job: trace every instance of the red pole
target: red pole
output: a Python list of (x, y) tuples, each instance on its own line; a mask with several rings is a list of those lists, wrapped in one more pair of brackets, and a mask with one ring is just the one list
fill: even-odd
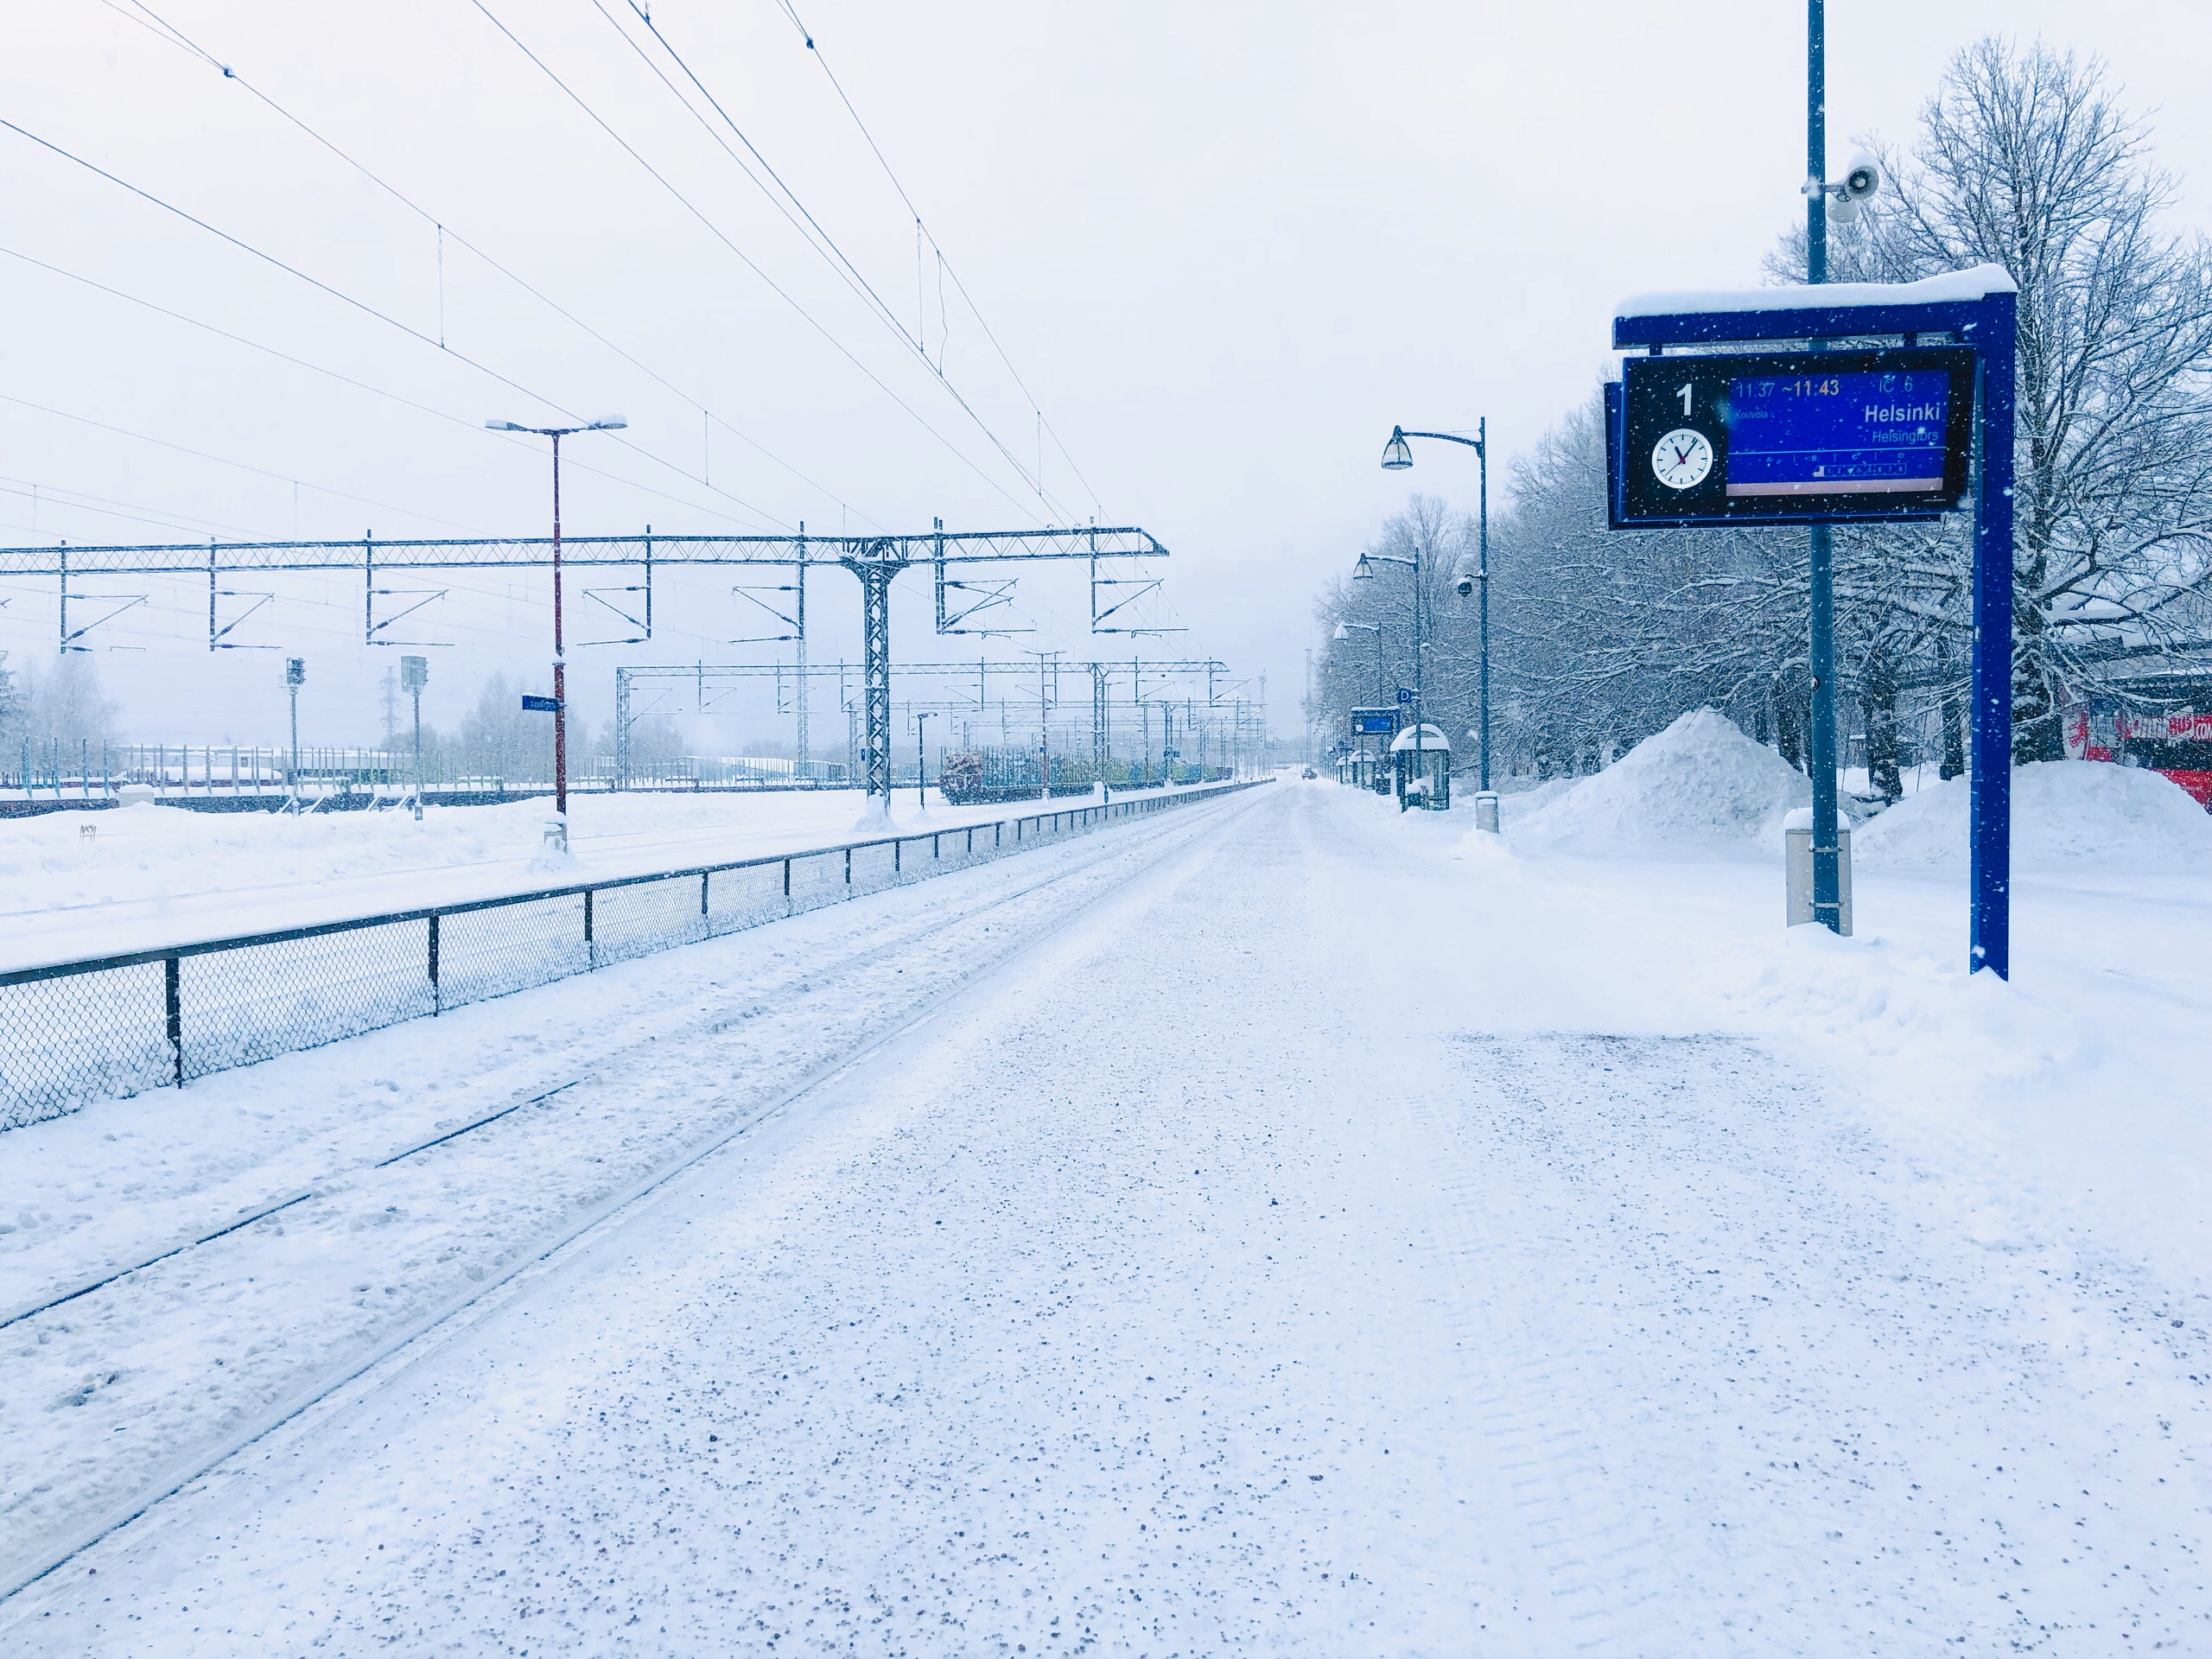
[(553, 467), (553, 534), (552, 554), (554, 640), (553, 691), (555, 701), (555, 759), (556, 811), (565, 818), (567, 801), (565, 733), (565, 677), (563, 654), (559, 458), (560, 432), (551, 433)]

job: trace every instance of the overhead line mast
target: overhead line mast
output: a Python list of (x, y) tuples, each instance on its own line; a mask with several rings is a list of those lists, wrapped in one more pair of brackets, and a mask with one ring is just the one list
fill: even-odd
[[(381, 644), (372, 607), (378, 575), (397, 569), (500, 569), (644, 565), (664, 565), (805, 567), (823, 543), (861, 584), (868, 791), (888, 800), (891, 771), (889, 588), (899, 572), (922, 558), (939, 566), (1083, 560), (1095, 567), (1099, 560), (1166, 557), (1168, 550), (1146, 531), (1133, 526), (948, 533), (940, 522), (923, 535), (849, 537), (665, 535), (379, 541), (160, 543), (69, 548), (0, 547), (0, 577), (57, 576), (66, 584), (72, 575), (205, 575), (212, 588), (224, 571), (360, 570), (367, 599), (366, 644)], [(211, 609), (211, 649), (219, 639)]]

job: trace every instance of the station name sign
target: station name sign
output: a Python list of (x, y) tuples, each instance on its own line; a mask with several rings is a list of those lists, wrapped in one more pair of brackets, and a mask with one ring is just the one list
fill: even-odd
[(1929, 518), (1959, 507), (1968, 484), (1974, 408), (1975, 352), (1966, 346), (1903, 347), (1629, 357), (1620, 382), (1605, 387), (1610, 519), (1614, 528), (1883, 521)]

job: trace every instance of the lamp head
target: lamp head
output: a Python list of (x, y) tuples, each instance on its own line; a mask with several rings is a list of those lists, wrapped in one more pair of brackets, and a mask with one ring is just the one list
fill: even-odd
[(531, 429), (512, 422), (500, 419), (492, 419), (486, 421), (485, 425), (487, 429), (505, 431), (525, 431)]
[(1356, 564), (1353, 575), (1354, 580), (1369, 580), (1373, 578), (1374, 573), (1371, 564), (1367, 556), (1363, 552)]
[(1385, 470), (1402, 470), (1411, 467), (1414, 463), (1409, 447), (1401, 428), (1394, 425), (1393, 433), (1384, 449), (1381, 464)]
[(589, 430), (613, 430), (626, 429), (627, 423), (626, 417), (618, 413), (605, 416), (591, 423), (585, 429)]
[(1341, 621), (1336, 626), (1332, 637), (1334, 640), (1340, 642), (1348, 640), (1350, 631), (1347, 626)]

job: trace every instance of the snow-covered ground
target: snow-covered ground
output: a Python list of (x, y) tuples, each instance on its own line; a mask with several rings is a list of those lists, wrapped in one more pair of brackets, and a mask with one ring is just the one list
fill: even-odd
[[(0, 1211), (36, 1223), (0, 1240), (0, 1305), (290, 1189), (317, 1198), (0, 1334), (0, 1529), (14, 1559), (180, 1473), (480, 1285), (505, 1283), (4, 1604), (0, 1651), (185, 1655), (294, 1651), (1482, 1654), (2058, 1653), (2212, 1650), (2204, 1454), (2212, 1440), (2212, 1152), (2200, 1060), (2212, 1019), (2212, 883), (2183, 823), (2068, 777), (2021, 786), (2142, 824), (2131, 855), (2023, 860), (2011, 984), (1966, 975), (1962, 880), (1938, 860), (1862, 862), (1854, 939), (1782, 926), (1781, 859), (1757, 789), (1702, 823), (1636, 793), (1633, 771), (1585, 799), (1590, 825), (1652, 826), (1649, 840), (1580, 836), (1573, 785), (1524, 807), (1503, 841), (1327, 783), (1290, 784), (194, 1085), (13, 1133), (0, 1147)], [(656, 1192), (537, 1257), (680, 1147), (750, 1124)], [(381, 1171), (387, 1152), (566, 1081), (574, 1088)], [(1708, 732), (1675, 766), (1733, 767), (1724, 733)]]
[[(0, 820), (0, 969), (513, 893), (542, 887), (759, 856), (904, 831), (921, 833), (1036, 812), (1037, 802), (949, 807), (933, 790), (924, 811), (910, 789), (894, 798), (893, 828), (861, 819), (862, 797), (852, 791), (575, 795), (569, 802), (571, 863), (549, 867), (543, 858), (548, 800), (488, 806), (430, 806), (419, 823), (404, 810), (308, 814), (206, 813), (152, 804)], [(1081, 805), (1082, 800), (1056, 798), (1054, 807)]]

